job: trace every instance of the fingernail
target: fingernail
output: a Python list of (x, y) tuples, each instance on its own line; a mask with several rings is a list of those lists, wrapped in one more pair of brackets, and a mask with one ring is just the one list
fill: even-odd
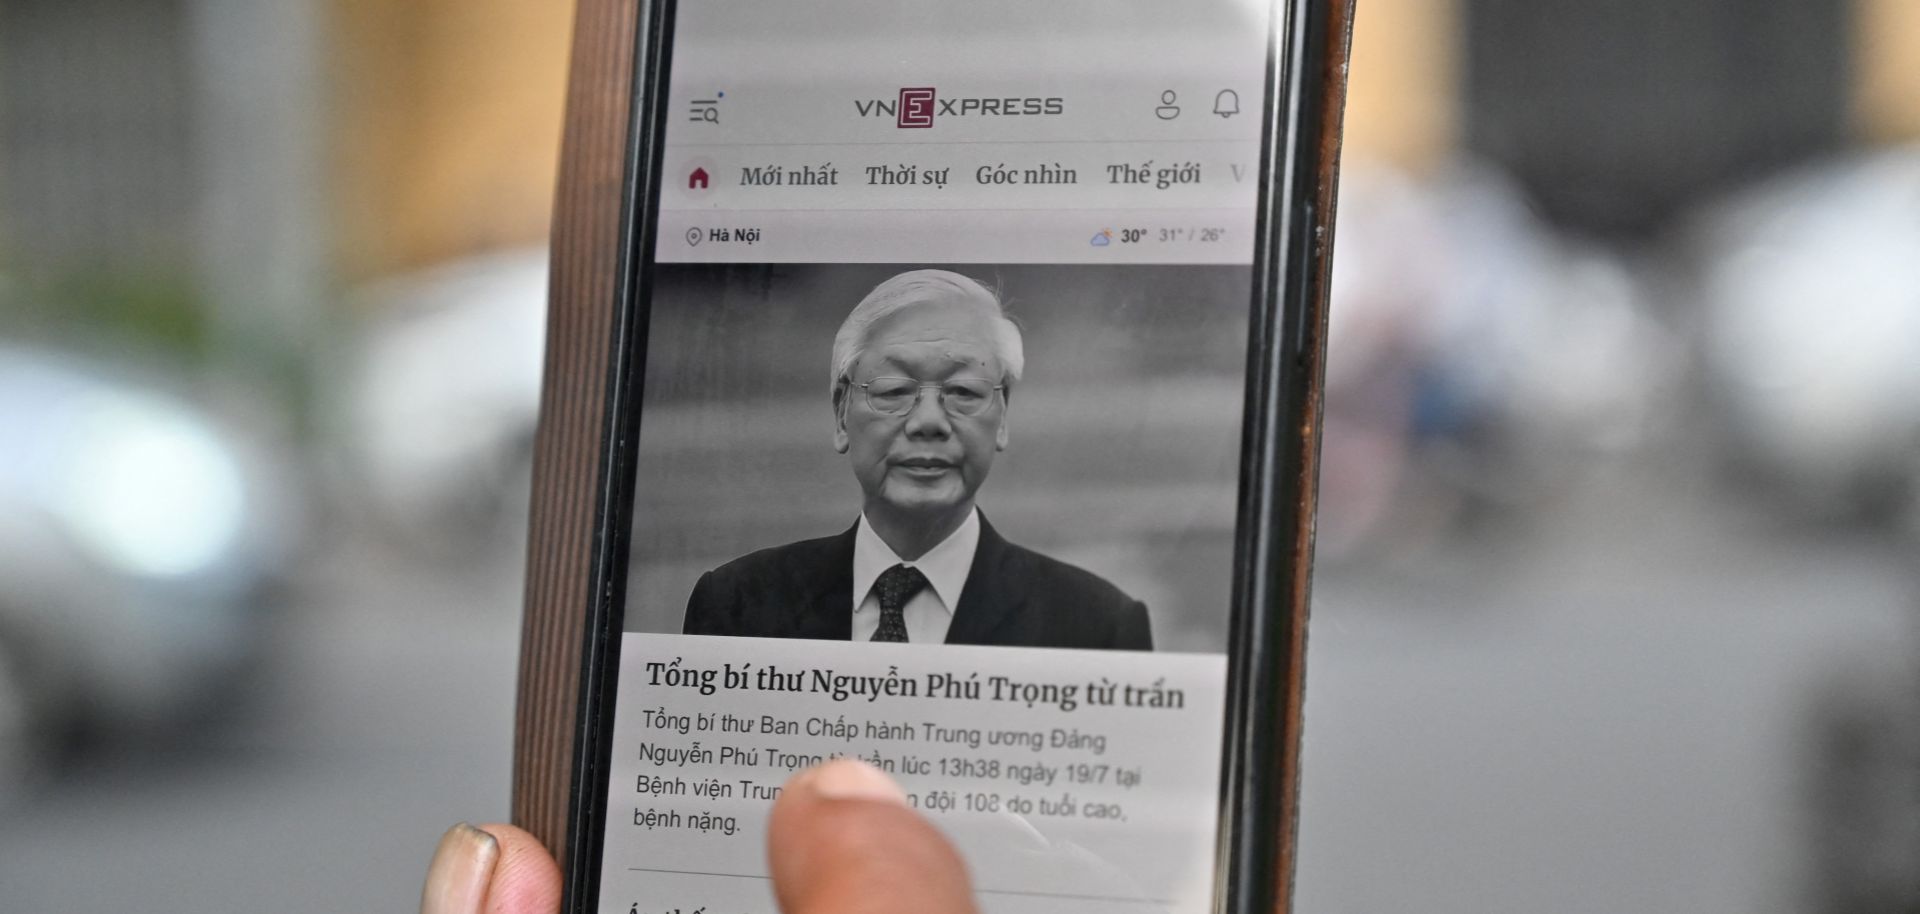
[(499, 851), (498, 841), (491, 835), (464, 822), (450, 829), (441, 839), (430, 865), (421, 903), (421, 914), (479, 914), (482, 910)]
[(806, 784), (819, 795), (832, 799), (853, 799), (878, 801), (907, 806), (907, 798), (902, 788), (887, 775), (867, 763), (851, 758), (833, 760), (812, 770)]

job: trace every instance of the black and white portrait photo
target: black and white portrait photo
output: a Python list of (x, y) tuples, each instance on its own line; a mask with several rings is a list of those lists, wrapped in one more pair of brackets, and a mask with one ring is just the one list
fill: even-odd
[(1157, 266), (663, 265), (652, 291), (626, 629), (704, 635), (1119, 650), (1220, 650), (1224, 648), (1244, 375), (1249, 270), (1235, 267)]

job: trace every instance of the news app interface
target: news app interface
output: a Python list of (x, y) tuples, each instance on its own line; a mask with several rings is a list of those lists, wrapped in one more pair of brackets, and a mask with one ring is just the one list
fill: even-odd
[(789, 775), (826, 759), (854, 755), (888, 772), (964, 853), (984, 910), (995, 912), (1206, 911), (1212, 906), (1234, 537), (1270, 9), (1258, 2), (681, 2), (676, 15), (645, 357), (632, 540), (605, 817), (599, 910), (612, 914), (775, 911), (766, 859), (766, 814)]

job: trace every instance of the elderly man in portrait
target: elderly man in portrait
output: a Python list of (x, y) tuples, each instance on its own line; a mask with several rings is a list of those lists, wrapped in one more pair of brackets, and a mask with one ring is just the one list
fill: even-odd
[(1151, 636), (1145, 606), (1092, 573), (1005, 541), (983, 517), (974, 502), (998, 452), (1007, 448), (1009, 395), (1022, 374), (1024, 359), (1020, 330), (1004, 313), (996, 293), (968, 277), (942, 270), (917, 270), (892, 277), (873, 289), (848, 315), (834, 338), (831, 366), (834, 447), (848, 457), (864, 498), (860, 517), (845, 533), (757, 551), (702, 575), (690, 598), (683, 629), (690, 634), (936, 643), (1151, 650)]

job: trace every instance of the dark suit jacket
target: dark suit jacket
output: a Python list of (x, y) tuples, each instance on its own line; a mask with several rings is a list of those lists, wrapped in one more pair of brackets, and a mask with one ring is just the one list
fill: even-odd
[[(945, 640), (950, 644), (1149, 650), (1152, 645), (1146, 607), (1096, 575), (1005, 541), (982, 516), (978, 547)], [(856, 527), (836, 536), (803, 541), (750, 553), (703, 575), (691, 594), (683, 627), (686, 634), (850, 640), (853, 605), (852, 568)]]

